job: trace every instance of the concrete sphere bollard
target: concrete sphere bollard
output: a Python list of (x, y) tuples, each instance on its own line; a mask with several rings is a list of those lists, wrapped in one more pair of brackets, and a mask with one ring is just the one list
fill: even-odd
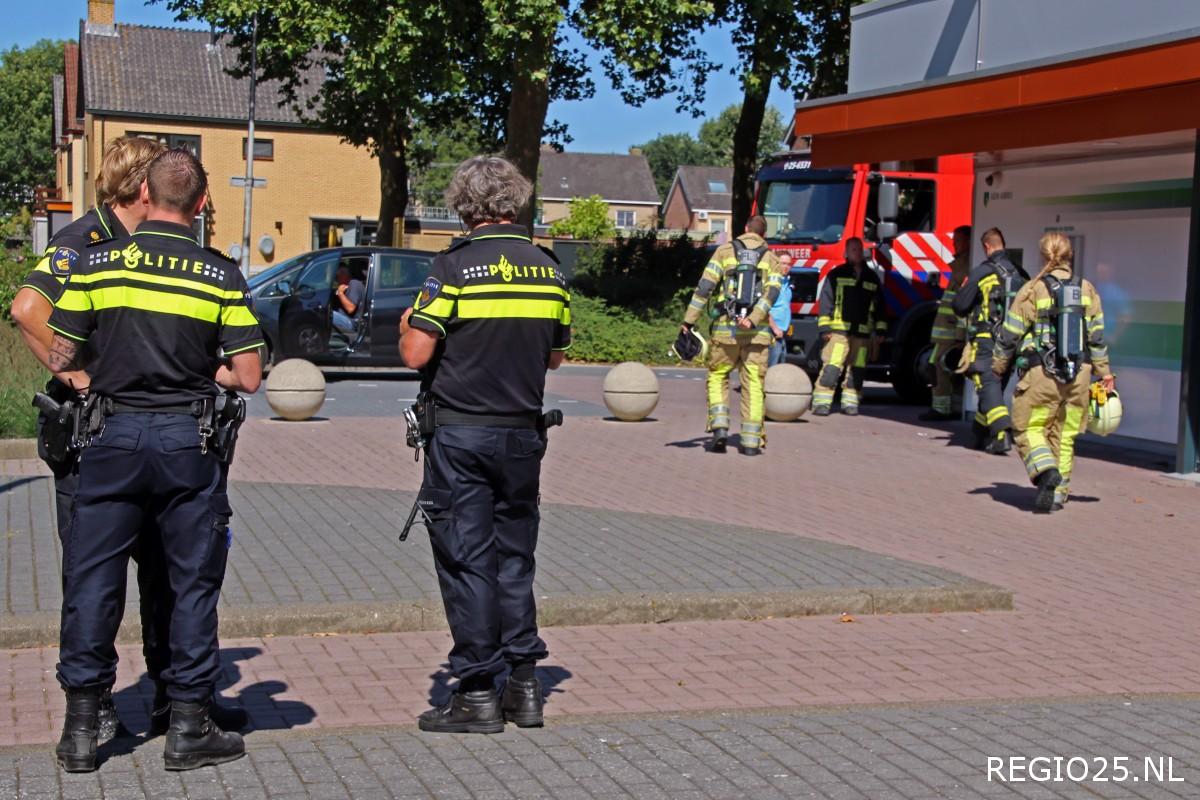
[(653, 371), (645, 365), (637, 362), (624, 362), (614, 367), (606, 374), (603, 384), (604, 403), (613, 416), (622, 421), (640, 421), (646, 418), (656, 407), (659, 397), (659, 387), (657, 378)]
[(322, 371), (310, 362), (299, 358), (286, 359), (273, 367), (267, 378), (266, 398), (276, 415), (286, 420), (301, 421), (309, 419), (319, 411), (325, 399), (326, 384)]
[(793, 364), (784, 363), (769, 367), (764, 381), (766, 417), (774, 421), (795, 421), (805, 414), (811, 405), (812, 385), (810, 378), (802, 368)]

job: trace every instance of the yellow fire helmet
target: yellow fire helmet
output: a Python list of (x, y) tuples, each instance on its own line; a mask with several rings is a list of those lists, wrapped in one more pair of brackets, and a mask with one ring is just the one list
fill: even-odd
[(699, 359), (702, 362), (706, 360), (709, 347), (707, 342), (694, 327), (690, 327), (686, 332), (681, 331), (672, 347), (670, 352), (682, 361), (687, 362)]
[(1121, 422), (1123, 411), (1121, 400), (1116, 391), (1106, 391), (1100, 383), (1096, 382), (1090, 387), (1089, 415), (1088, 430), (1102, 436), (1108, 436), (1117, 430)]

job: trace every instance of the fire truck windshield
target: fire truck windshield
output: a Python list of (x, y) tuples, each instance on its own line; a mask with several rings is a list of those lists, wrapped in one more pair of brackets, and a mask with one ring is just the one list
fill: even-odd
[(843, 180), (818, 181), (789, 179), (766, 182), (760, 190), (758, 207), (767, 221), (767, 240), (779, 242), (833, 243), (839, 241), (846, 223), (854, 184), (851, 175)]

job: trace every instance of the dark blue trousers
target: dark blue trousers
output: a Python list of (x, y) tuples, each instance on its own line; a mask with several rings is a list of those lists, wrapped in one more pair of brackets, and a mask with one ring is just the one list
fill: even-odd
[(420, 500), (431, 519), (430, 534), (442, 596), (454, 644), (448, 658), (452, 674), (460, 679), (501, 673), (506, 663), (546, 658), (547, 648), (538, 635), (533, 585), (539, 520), (538, 500), (543, 439), (535, 430), (448, 425), (437, 428), (428, 448)]
[[(147, 526), (140, 534), (131, 555), (137, 565), (136, 575), (139, 588), (139, 606), (144, 656), (148, 677), (157, 682), (170, 663), (169, 632), (173, 601), (167, 579), (165, 559), (162, 549), (162, 543), (152, 519), (147, 518)], [(67, 469), (55, 470), (55, 488), (58, 531), (63, 548), (64, 564), (69, 557), (66, 551), (68, 541), (67, 534), (72, 516), (79, 476), (74, 465)], [(64, 573), (63, 580), (64, 597), (66, 588)]]
[(186, 415), (137, 413), (110, 416), (101, 435), (81, 455), (72, 512), (64, 543), (64, 592), (58, 677), (64, 688), (107, 687), (114, 682), (117, 657), (114, 642), (123, 614), (128, 560), (144, 529), (156, 529), (170, 591), (168, 599), (170, 664), (160, 674), (172, 699), (201, 701), (212, 695), (219, 670), (217, 636), (217, 604), (226, 564), (230, 510), (221, 464), (212, 453), (202, 454), (196, 419)]

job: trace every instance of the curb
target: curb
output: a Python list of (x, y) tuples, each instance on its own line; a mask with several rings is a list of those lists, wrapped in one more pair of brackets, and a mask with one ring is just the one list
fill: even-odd
[(22, 438), (18, 439), (0, 439), (0, 460), (17, 459), (25, 460), (38, 458), (37, 440), (33, 438)]
[[(540, 627), (640, 624), (726, 620), (750, 621), (763, 619), (848, 614), (862, 616), (909, 613), (1012, 611), (1012, 591), (976, 581), (940, 587), (892, 588), (860, 588), (759, 593), (643, 593), (560, 596), (538, 599), (538, 615)], [(221, 608), (220, 613), (220, 636), (228, 639), (310, 635), (322, 633), (347, 634), (393, 633), (446, 630), (444, 610), (440, 600), (381, 603), (299, 604), (284, 606)], [(58, 645), (59, 614), (40, 612), (0, 617), (0, 649), (17, 649)], [(141, 637), (136, 615), (127, 615), (117, 636), (121, 643), (138, 643)]]

